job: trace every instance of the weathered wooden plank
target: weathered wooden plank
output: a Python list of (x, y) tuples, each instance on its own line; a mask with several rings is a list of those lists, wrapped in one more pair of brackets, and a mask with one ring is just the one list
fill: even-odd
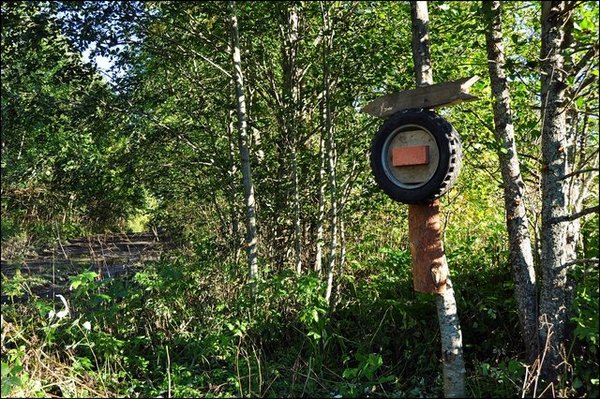
[(441, 83), (400, 92), (392, 93), (380, 97), (363, 107), (361, 111), (376, 117), (387, 117), (403, 109), (420, 108), (436, 108), (444, 106), (449, 106), (468, 101), (478, 100), (478, 97), (469, 94), (469, 88), (480, 78), (476, 74), (475, 76), (464, 78), (454, 81)]

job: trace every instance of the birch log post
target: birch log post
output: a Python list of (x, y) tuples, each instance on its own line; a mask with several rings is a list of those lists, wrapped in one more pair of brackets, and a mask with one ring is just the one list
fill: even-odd
[[(444, 253), (439, 218), (439, 200), (435, 199), (432, 204), (422, 205), (409, 205), (409, 235), (411, 239), (411, 254), (413, 261), (413, 267), (428, 267), (431, 275), (431, 283), (435, 283), (436, 301), (441, 337), (445, 397), (465, 397), (465, 369), (462, 345), (462, 337), (453, 288), (450, 279), (445, 276), (436, 276), (436, 273), (447, 273), (448, 267), (446, 258)], [(431, 85), (433, 81), (429, 49), (429, 39), (428, 26), (429, 20), (426, 0), (411, 2), (412, 36), (412, 47), (417, 87)], [(413, 245), (419, 237), (418, 245)], [(422, 263), (425, 258), (427, 263)]]

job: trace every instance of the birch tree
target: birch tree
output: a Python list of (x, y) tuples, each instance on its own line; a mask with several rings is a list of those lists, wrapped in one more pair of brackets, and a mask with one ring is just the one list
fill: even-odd
[(566, 142), (565, 81), (566, 77), (563, 70), (564, 60), (562, 52), (565, 39), (564, 32), (561, 26), (568, 18), (565, 8), (566, 2), (546, 1), (542, 3), (542, 45), (540, 57), (542, 61), (541, 81), (542, 85), (541, 99), (542, 111), (542, 154), (543, 160), (542, 189), (542, 236), (541, 242), (542, 288), (540, 304), (540, 334), (542, 339), (547, 342), (547, 352), (543, 366), (544, 376), (550, 380), (555, 380), (564, 338), (566, 313), (565, 301), (566, 277), (566, 268), (562, 267), (575, 255), (566, 251), (567, 223), (556, 220), (567, 215), (567, 189), (564, 178), (569, 168), (566, 157)]
[(247, 124), (246, 105), (244, 93), (244, 81), (241, 62), (241, 56), (239, 38), (239, 32), (236, 11), (235, 2), (229, 2), (230, 16), (230, 24), (232, 43), (231, 50), (232, 54), (233, 77), (235, 85), (238, 125), (238, 139), (241, 162), (241, 168), (243, 180), (245, 205), (246, 209), (246, 243), (247, 260), (249, 272), (249, 279), (254, 293), (256, 287), (255, 282), (258, 276), (258, 269), (257, 260), (258, 256), (257, 245), (256, 211), (255, 207), (254, 188), (252, 177), (249, 146), (249, 139), (247, 131)]
[(284, 34), (282, 48), (283, 75), (284, 79), (283, 86), (284, 115), (282, 119), (283, 135), (287, 138), (290, 154), (293, 206), (294, 244), (294, 266), (297, 273), (301, 273), (302, 267), (301, 255), (302, 247), (299, 186), (298, 169), (298, 133), (300, 98), (300, 71), (298, 63), (298, 46), (299, 12), (296, 4), (288, 6), (285, 15)]
[[(445, 397), (465, 397), (465, 369), (462, 346), (462, 336), (453, 287), (448, 277), (446, 290), (442, 294), (436, 295), (436, 305), (441, 335), (441, 339)], [(429, 20), (427, 5), (426, 1), (411, 2), (412, 36), (412, 47), (416, 81), (417, 86), (425, 86), (433, 84), (433, 78), (429, 46), (429, 32), (428, 28)], [(409, 222), (413, 223), (412, 229), (434, 229), (441, 242), (441, 235), (439, 210), (439, 202), (437, 198), (433, 203), (425, 205), (409, 205)], [(445, 255), (441, 255), (440, 262), (447, 263)]]
[(324, 33), (322, 63), (323, 61), (323, 88), (324, 92), (323, 105), (323, 134), (325, 146), (326, 160), (326, 164), (330, 194), (330, 244), (326, 267), (327, 277), (327, 281), (325, 297), (327, 303), (330, 304), (333, 287), (333, 281), (335, 269), (337, 250), (338, 221), (337, 206), (337, 186), (335, 152), (335, 138), (333, 132), (331, 109), (330, 77), (329, 54), (333, 45), (333, 34), (330, 11), (328, 7), (322, 5), (323, 35)]
[(488, 65), (492, 88), (494, 120), (495, 127), (494, 132), (496, 140), (499, 144), (498, 152), (503, 183), (506, 220), (510, 249), (510, 259), (515, 287), (515, 297), (517, 301), (519, 318), (528, 361), (532, 362), (536, 358), (538, 351), (537, 316), (537, 294), (531, 242), (528, 230), (528, 218), (526, 213), (524, 197), (524, 183), (522, 178), (516, 145), (510, 94), (506, 77), (500, 1), (483, 1), (482, 5), (486, 19), (486, 43), (488, 58)]
[[(325, 161), (326, 163), (324, 132), (323, 132), (319, 141), (319, 164), (318, 187), (318, 204), (316, 234), (315, 242), (316, 248), (314, 267), (314, 271), (320, 274), (322, 269), (324, 234), (325, 204), (325, 194), (327, 181), (325, 176), (326, 172)], [(325, 112), (323, 110), (321, 114), (324, 122), (326, 118)], [(324, 110), (324, 105), (321, 103), (321, 109)]]
[(574, 121), (568, 119), (570, 100), (569, 73), (565, 56), (571, 43), (573, 25), (571, 18), (577, 2), (543, 1), (541, 21), (541, 94), (542, 124), (541, 130), (542, 140), (542, 209), (541, 256), (542, 285), (540, 301), (540, 339), (545, 345), (545, 353), (542, 366), (542, 377), (551, 382), (556, 382), (560, 373), (559, 369), (566, 354), (565, 343), (569, 318), (570, 297), (574, 288), (567, 275), (568, 267), (577, 263), (576, 240), (578, 225), (577, 218), (598, 211), (598, 206), (584, 209), (574, 213), (570, 206), (574, 197), (568, 179), (579, 172), (573, 170), (571, 153), (575, 144), (570, 136)]

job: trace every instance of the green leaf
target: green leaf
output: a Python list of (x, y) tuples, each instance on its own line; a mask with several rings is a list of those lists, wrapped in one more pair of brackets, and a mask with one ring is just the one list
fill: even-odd
[(586, 17), (581, 21), (579, 25), (582, 28), (580, 29), (585, 29), (594, 30), (594, 24), (590, 19)]
[(6, 376), (7, 377), (11, 370), (11, 368), (7, 363), (3, 362), (1, 362), (1, 376), (3, 380)]
[(508, 369), (511, 373), (515, 373), (520, 372), (524, 369), (524, 367), (522, 363), (511, 358), (508, 364)]
[(356, 377), (358, 372), (358, 369), (356, 368), (348, 368), (343, 371), (342, 377), (346, 379), (352, 379)]
[(483, 376), (488, 376), (490, 371), (490, 365), (487, 363), (481, 363), (480, 366), (481, 371)]
[(312, 312), (312, 316), (314, 321), (317, 322), (319, 321), (319, 317), (318, 312), (316, 309), (313, 309)]

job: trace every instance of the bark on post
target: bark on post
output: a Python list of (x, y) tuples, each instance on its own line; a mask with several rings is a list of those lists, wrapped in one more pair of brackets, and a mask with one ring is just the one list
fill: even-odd
[(524, 186), (516, 146), (510, 95), (505, 70), (505, 61), (502, 30), (501, 13), (501, 1), (483, 1), (482, 4), (486, 18), (486, 43), (488, 58), (488, 64), (494, 101), (493, 106), (495, 128), (494, 132), (497, 142), (501, 144), (498, 154), (503, 182), (506, 220), (510, 249), (510, 259), (515, 287), (515, 296), (517, 301), (519, 318), (528, 361), (532, 363), (538, 355), (537, 308), (537, 302), (536, 279), (534, 267), (531, 242), (528, 230), (528, 221), (524, 201)]
[(564, 67), (563, 51), (565, 44), (565, 32), (563, 27), (570, 17), (570, 11), (566, 10), (568, 3), (561, 1), (542, 1), (541, 68), (542, 152), (542, 220), (541, 253), (542, 285), (540, 300), (540, 341), (549, 343), (542, 367), (542, 375), (547, 381), (557, 382), (565, 336), (565, 325), (567, 321), (567, 269), (566, 264), (576, 257), (567, 241), (569, 236), (568, 203), (568, 181), (564, 178), (570, 171), (567, 155), (568, 146), (565, 102), (566, 74)]
[[(447, 262), (444, 254), (439, 225), (439, 200), (435, 200), (431, 205), (409, 205), (409, 234), (413, 237), (419, 235), (421, 240), (431, 240), (428, 244), (422, 241), (416, 246), (411, 239), (411, 254), (415, 267), (422, 266), (417, 260), (424, 256), (436, 256), (428, 266), (431, 282), (437, 288), (432, 292), (440, 292), (436, 297), (436, 301), (441, 337), (445, 397), (465, 397), (465, 370), (462, 346), (462, 338), (453, 289), (450, 279), (445, 277), (442, 273), (448, 270)], [(411, 14), (413, 30), (413, 56), (417, 86), (429, 85), (433, 83), (429, 49), (429, 40), (428, 27), (429, 19), (426, 1), (411, 2)], [(431, 255), (416, 252), (423, 248), (435, 249)], [(442, 290), (437, 286), (446, 286)]]
[(239, 43), (239, 33), (235, 5), (234, 1), (229, 2), (230, 14), (230, 24), (232, 43), (232, 52), (233, 76), (235, 83), (238, 122), (239, 144), (244, 191), (244, 196), (246, 208), (246, 245), (247, 259), (249, 271), (249, 279), (253, 295), (256, 291), (256, 280), (258, 276), (258, 271), (257, 260), (258, 256), (257, 249), (257, 235), (254, 190), (251, 171), (249, 144), (249, 139), (247, 131), (247, 122), (246, 105), (244, 93), (244, 84)]
[(443, 247), (439, 208), (439, 200), (436, 200), (430, 204), (422, 205), (409, 205), (409, 240), (412, 259), (412, 272), (414, 289), (419, 292), (443, 294), (445, 292), (448, 278), (448, 267)]

